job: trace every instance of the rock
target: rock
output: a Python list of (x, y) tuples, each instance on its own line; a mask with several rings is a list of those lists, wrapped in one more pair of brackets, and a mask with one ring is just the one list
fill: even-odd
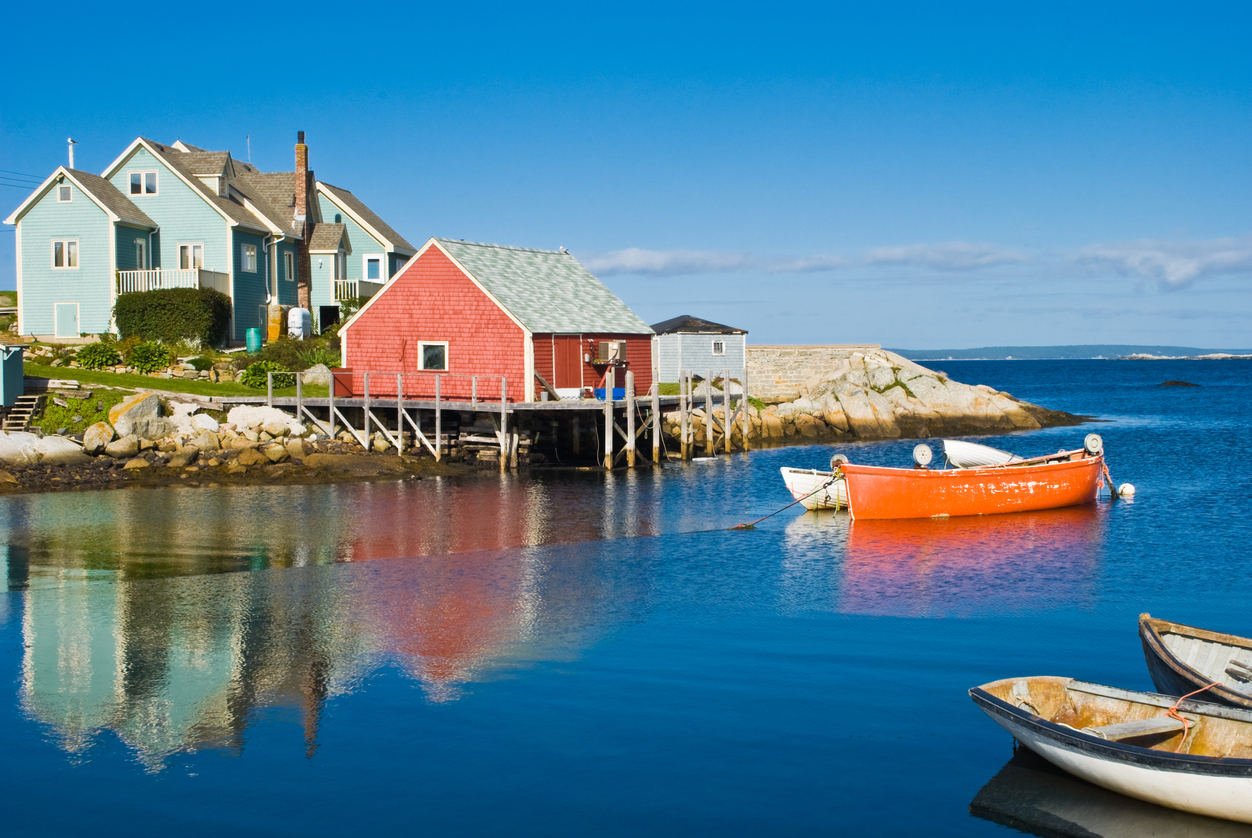
[(222, 465), (222, 461), (216, 457), (210, 459), (206, 464), (210, 467), (216, 467)]
[(87, 454), (95, 456), (104, 451), (106, 445), (115, 438), (114, 428), (105, 422), (97, 422), (91, 426), (84, 432), (83, 449)]
[(305, 457), (304, 466), (338, 472), (354, 476), (373, 476), (404, 471), (404, 465), (400, 457), (378, 457), (366, 454), (333, 454), (313, 453)]
[(260, 428), (271, 422), (281, 423), (292, 435), (303, 435), (306, 428), (294, 418), (280, 409), (264, 406), (241, 405), (231, 409), (226, 420), (239, 428), (255, 429)]
[(872, 438), (898, 438), (901, 434), (899, 427), (895, 423), (893, 410), (890, 402), (874, 391), (857, 388), (851, 388), (846, 392), (836, 394), (851, 431), (859, 437)]
[(36, 462), (38, 458), (35, 448), (35, 443), (40, 439), (36, 434), (21, 432), (4, 433), (0, 431), (0, 462), (16, 465)]
[(92, 459), (75, 442), (60, 436), (47, 436), (35, 442), (35, 450), (43, 462), (67, 465), (74, 465), (88, 462)]
[(199, 429), (211, 432), (217, 432), (220, 426), (216, 419), (206, 414), (198, 414), (192, 417), (193, 424)]
[(268, 460), (273, 463), (278, 463), (288, 459), (289, 455), (285, 446), (280, 444), (272, 444), (264, 447), (261, 451)]
[(888, 366), (877, 366), (867, 371), (868, 383), (869, 387), (881, 393), (887, 389), (892, 387), (896, 384), (897, 376), (896, 371), (892, 368)]
[(168, 435), (173, 426), (171, 422), (161, 419), (161, 408), (159, 398), (153, 393), (138, 393), (113, 406), (109, 411), (109, 422), (120, 436), (134, 435), (142, 438), (153, 439)]
[(246, 473), (247, 469), (244, 465), (236, 461), (231, 463), (227, 470), (227, 474), (236, 475)]
[(133, 435), (128, 435), (122, 437), (107, 444), (104, 449), (104, 454), (115, 459), (125, 459), (135, 457), (139, 451), (139, 438)]
[(126, 462), (123, 468), (127, 470), (146, 468), (150, 466), (150, 464), (146, 459), (140, 458), (135, 458)]
[(263, 452), (250, 448), (241, 451), (236, 462), (240, 465), (244, 466), (263, 465), (267, 465), (271, 462)]
[(18, 484), (18, 480), (14, 475), (7, 471), (0, 470), (0, 484)]
[(815, 438), (823, 434), (825, 430), (825, 424), (808, 413), (797, 413), (795, 419), (795, 427), (798, 435), (808, 438)]
[(236, 450), (251, 449), (255, 446), (255, 442), (242, 437), (233, 439), (230, 442), (230, 448)]
[(299, 439), (292, 439), (287, 444), (287, 451), (290, 458), (294, 460), (303, 460), (306, 456), (307, 452), (304, 443)]
[(329, 368), (323, 364), (318, 364), (301, 373), (301, 377), (304, 384), (311, 384), (325, 386), (329, 387), (331, 382), (331, 373)]
[(383, 434), (379, 433), (374, 436), (372, 443), (373, 450), (378, 453), (384, 453), (392, 447), (391, 444)]
[(762, 433), (764, 439), (779, 439), (784, 436), (783, 425), (781, 419), (774, 411), (767, 411), (761, 415)]
[(259, 435), (259, 441), (263, 443), (272, 441), (274, 438), (270, 433), (263, 431)]
[(192, 443), (199, 451), (208, 452), (213, 452), (221, 449), (220, 441), (217, 435), (208, 431), (204, 431), (196, 436)]
[(290, 429), (287, 423), (278, 421), (268, 421), (262, 426), (262, 430), (274, 438), (280, 437), (288, 433)]

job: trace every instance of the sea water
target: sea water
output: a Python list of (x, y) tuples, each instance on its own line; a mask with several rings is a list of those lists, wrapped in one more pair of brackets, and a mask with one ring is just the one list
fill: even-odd
[[(11, 497), (0, 502), (0, 748), (8, 834), (321, 835), (359, 833), (511, 835), (759, 834), (974, 835), (1006, 830), (970, 812), (970, 802), (1012, 756), (1013, 741), (969, 702), (969, 687), (1015, 675), (1063, 675), (1133, 689), (1151, 689), (1135, 628), (1139, 612), (1252, 636), (1249, 428), (1252, 364), (1235, 361), (935, 363), (955, 380), (990, 384), (1029, 401), (1099, 418), (1100, 423), (981, 439), (1026, 456), (1079, 447), (1086, 432), (1101, 433), (1114, 480), (1136, 484), (1135, 498), (1052, 512), (941, 521), (871, 522), (793, 507), (747, 531), (726, 530), (788, 504), (779, 466), (825, 467), (835, 446), (793, 447), (616, 474), (554, 472), (307, 487), (134, 489)], [(912, 440), (837, 446), (855, 462), (908, 465)], [(1160, 387), (1175, 378), (1201, 387)]]

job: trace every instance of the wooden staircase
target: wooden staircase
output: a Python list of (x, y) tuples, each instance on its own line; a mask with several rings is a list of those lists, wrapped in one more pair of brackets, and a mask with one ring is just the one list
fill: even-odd
[(46, 395), (25, 395), (18, 398), (14, 406), (4, 412), (3, 420), (0, 424), (0, 429), (5, 432), (26, 431), (34, 414), (41, 408)]

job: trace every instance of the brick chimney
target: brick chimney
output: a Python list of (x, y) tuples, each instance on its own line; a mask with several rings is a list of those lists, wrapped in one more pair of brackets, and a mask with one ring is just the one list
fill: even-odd
[(295, 146), (295, 197), (294, 218), (295, 222), (304, 222), (308, 214), (308, 148), (305, 142), (305, 131), (298, 131), (297, 142)]
[(310, 308), (310, 287), (311, 259), (309, 251), (309, 242), (312, 231), (312, 219), (309, 212), (309, 202), (313, 176), (308, 166), (308, 148), (305, 142), (305, 131), (298, 131), (295, 149), (295, 177), (294, 224), (301, 237), (297, 244), (297, 290), (298, 306), (305, 308)]

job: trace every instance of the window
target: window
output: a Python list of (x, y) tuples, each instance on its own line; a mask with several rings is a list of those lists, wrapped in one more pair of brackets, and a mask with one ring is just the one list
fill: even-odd
[(382, 256), (365, 256), (364, 273), (363, 279), (367, 281), (377, 282), (381, 281), (382, 273)]
[(254, 273), (257, 272), (257, 250), (255, 245), (241, 245), (241, 251), (242, 271)]
[(138, 271), (147, 269), (146, 249), (146, 242), (141, 239), (134, 240), (135, 252), (135, 267)]
[(448, 342), (419, 342), (418, 349), (419, 349), (420, 369), (425, 370), (447, 370)]
[(288, 281), (294, 281), (294, 261), (293, 254), (288, 252), (284, 254), (284, 259), (285, 279)]
[(72, 202), (72, 190), (70, 186), (66, 185), (57, 186), (57, 198), (58, 202)]
[(725, 355), (725, 344), (724, 340), (712, 340), (712, 354), (716, 356)]
[(346, 278), (346, 254), (341, 252), (335, 255), (334, 268), (334, 274), (333, 278), (337, 280)]
[(53, 240), (52, 245), (52, 267), (66, 269), (78, 268), (78, 240)]
[(153, 195), (157, 194), (157, 172), (153, 171), (139, 172), (129, 172), (129, 194), (133, 196), (138, 195)]
[(203, 244), (181, 244), (178, 246), (179, 260), (179, 268), (183, 270), (203, 268)]

